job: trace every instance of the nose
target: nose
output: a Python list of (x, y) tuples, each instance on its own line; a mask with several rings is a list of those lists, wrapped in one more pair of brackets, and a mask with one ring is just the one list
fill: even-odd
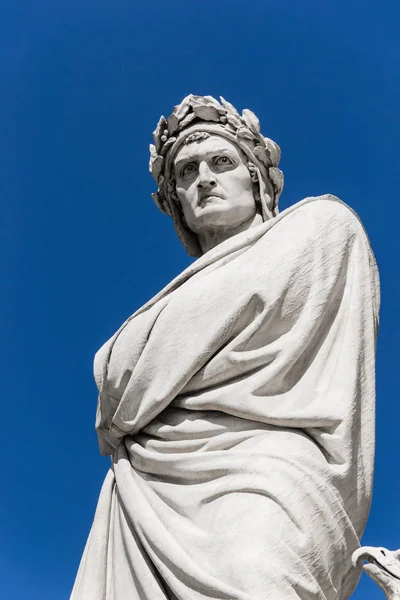
[(199, 189), (206, 188), (210, 189), (216, 185), (216, 179), (214, 174), (209, 167), (206, 161), (202, 161), (199, 166), (199, 170), (198, 183), (197, 185)]

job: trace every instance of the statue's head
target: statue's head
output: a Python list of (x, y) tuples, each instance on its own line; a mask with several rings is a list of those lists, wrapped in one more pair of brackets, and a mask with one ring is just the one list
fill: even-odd
[(283, 174), (277, 167), (280, 156), (280, 149), (273, 141), (261, 135), (258, 118), (249, 110), (243, 110), (241, 117), (232, 105), (221, 98), (221, 103), (209, 96), (197, 96), (189, 95), (178, 105), (167, 120), (162, 116), (153, 135), (155, 145), (151, 145), (150, 171), (158, 183), (158, 191), (152, 196), (159, 208), (173, 218), (176, 231), (189, 254), (196, 257), (202, 254), (197, 235), (203, 228), (213, 226), (214, 221), (219, 227), (235, 228), (251, 218), (258, 211), (266, 221), (278, 213), (278, 199), (283, 186)]

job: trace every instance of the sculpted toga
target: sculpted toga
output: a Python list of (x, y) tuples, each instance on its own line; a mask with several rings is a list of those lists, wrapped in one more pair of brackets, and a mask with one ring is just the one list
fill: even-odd
[(249, 111), (237, 112), (228, 102), (190, 95), (165, 120), (162, 116), (155, 133), (150, 166), (157, 183), (156, 204), (174, 220), (176, 231), (189, 253), (199, 258), (161, 292), (129, 318), (95, 356), (95, 376), (100, 391), (96, 425), (102, 454), (112, 456), (112, 466), (105, 480), (72, 595), (73, 600), (233, 600), (348, 599), (360, 575), (350, 562), (365, 526), (370, 504), (374, 449), (375, 341), (379, 301), (377, 272), (368, 239), (356, 214), (338, 199), (330, 195), (306, 199), (278, 214), (277, 203), (282, 187), (278, 145), (261, 135), (257, 118)]

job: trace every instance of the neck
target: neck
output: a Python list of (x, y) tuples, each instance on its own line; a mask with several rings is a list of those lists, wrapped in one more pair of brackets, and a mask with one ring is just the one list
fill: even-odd
[(198, 238), (201, 248), (204, 253), (231, 237), (241, 232), (261, 224), (263, 221), (261, 214), (257, 213), (247, 221), (235, 228), (229, 229), (223, 229), (209, 230), (198, 234)]

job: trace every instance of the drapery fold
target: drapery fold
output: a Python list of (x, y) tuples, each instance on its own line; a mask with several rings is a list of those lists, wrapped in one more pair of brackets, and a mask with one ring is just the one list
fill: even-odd
[(200, 258), (124, 324), (96, 356), (95, 375), (100, 391), (96, 425), (102, 454), (112, 454), (113, 468), (105, 483), (72, 596), (73, 600), (177, 599), (224, 598), (246, 600), (266, 598), (347, 599), (360, 574), (351, 568), (350, 554), (357, 546), (367, 518), (371, 494), (374, 447), (375, 340), (379, 307), (379, 291), (376, 266), (367, 237), (356, 215), (335, 197), (308, 198), (264, 224), (230, 238)]

